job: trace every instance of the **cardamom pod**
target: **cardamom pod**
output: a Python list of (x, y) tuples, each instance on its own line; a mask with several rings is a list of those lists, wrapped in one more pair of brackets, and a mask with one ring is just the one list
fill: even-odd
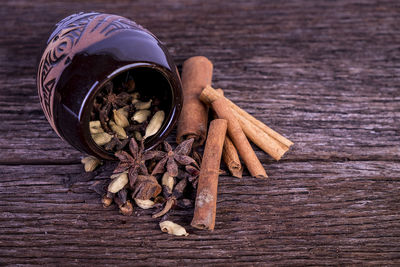
[(115, 132), (113, 133), (116, 133), (118, 138), (120, 139), (124, 139), (128, 138), (128, 137), (124, 129), (125, 128), (123, 128), (115, 123), (113, 120), (110, 120), (109, 123), (110, 128)]
[(143, 110), (139, 110), (135, 112), (131, 119), (131, 120), (135, 121), (139, 123), (142, 123), (147, 120), (148, 116), (150, 116), (151, 112), (150, 110), (144, 109)]
[(145, 200), (134, 198), (136, 199), (134, 199), (137, 205), (138, 206), (143, 209), (148, 209), (153, 208), (153, 207), (155, 203), (151, 200), (147, 199), (149, 200)]
[(162, 185), (167, 187), (171, 192), (171, 194), (174, 186), (174, 177), (168, 174), (170, 173), (166, 172), (165, 172), (162, 178)]
[(89, 124), (90, 133), (93, 134), (104, 132), (104, 130), (101, 126), (101, 124), (99, 120), (95, 120), (97, 121), (90, 121)]
[(162, 232), (168, 232), (168, 234), (172, 234), (178, 236), (186, 236), (190, 235), (186, 232), (185, 228), (171, 221), (162, 221), (164, 222), (160, 222), (159, 225), (161, 229)]
[(141, 133), (138, 131), (134, 131), (134, 136), (137, 141), (142, 141), (143, 138)]
[(120, 107), (117, 111), (119, 112), (126, 117), (128, 117), (129, 109), (129, 105), (125, 106), (121, 108)]
[(165, 115), (164, 111), (157, 111), (153, 116), (150, 121), (145, 131), (145, 135), (143, 138), (145, 139), (157, 133), (159, 130), (160, 129), (165, 117)]
[(91, 172), (95, 170), (101, 163), (101, 161), (95, 157), (93, 156), (89, 156), (82, 158), (81, 163), (84, 164), (84, 168), (86, 172)]
[(125, 127), (129, 126), (129, 122), (127, 118), (122, 113), (117, 110), (114, 109), (113, 112), (113, 118), (116, 124), (121, 127), (125, 128)]
[(128, 182), (128, 176), (126, 173), (122, 173), (116, 178), (112, 180), (108, 187), (108, 191), (112, 193), (116, 193), (122, 189)]
[(128, 174), (128, 171), (123, 171), (125, 172), (113, 174), (109, 177), (112, 179), (118, 178), (121, 174), (126, 173), (124, 174)]
[(97, 145), (102, 146), (110, 142), (112, 138), (112, 136), (105, 132), (99, 132), (101, 133), (92, 134), (92, 138)]
[(152, 101), (150, 98), (150, 100), (146, 102), (142, 102), (140, 101), (134, 104), (136, 109), (138, 110), (149, 109), (151, 106)]

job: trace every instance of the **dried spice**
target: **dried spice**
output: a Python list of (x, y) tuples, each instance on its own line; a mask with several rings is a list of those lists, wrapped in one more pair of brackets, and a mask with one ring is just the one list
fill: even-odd
[(89, 129), (93, 139), (96, 144), (111, 152), (117, 152), (121, 150), (126, 150), (126, 142), (116, 140), (116, 138), (123, 140), (130, 138), (134, 138), (138, 141), (154, 135), (159, 131), (164, 121), (165, 113), (160, 107), (163, 103), (155, 96), (149, 97), (145, 95), (141, 98), (141, 94), (137, 91), (136, 84), (132, 77), (128, 74), (125, 82), (120, 79), (115, 79), (103, 85), (93, 103), (93, 107), (91, 113), (91, 120), (89, 123)]
[(167, 172), (165, 172), (162, 177), (161, 183), (163, 188), (163, 196), (167, 198), (171, 196), (175, 181), (174, 177), (172, 176)]
[(146, 127), (144, 139), (145, 139), (156, 134), (159, 130), (160, 129), (165, 117), (165, 115), (164, 111), (157, 111), (153, 116), (150, 121), (147, 127)]
[(136, 180), (139, 174), (148, 175), (148, 171), (144, 161), (154, 158), (156, 155), (151, 151), (144, 152), (144, 144), (142, 140), (139, 147), (135, 139), (131, 137), (129, 147), (130, 154), (124, 151), (120, 151), (114, 154), (119, 158), (120, 162), (114, 172), (115, 173), (120, 173), (128, 170), (129, 183), (131, 188), (133, 188)]
[(173, 150), (171, 146), (166, 142), (164, 142), (164, 146), (165, 152), (160, 151), (158, 156), (162, 158), (161, 159), (154, 169), (152, 175), (164, 172), (165, 166), (168, 173), (172, 176), (178, 176), (178, 165), (182, 166), (186, 166), (192, 164), (196, 164), (196, 161), (192, 158), (188, 156), (192, 146), (194, 139), (190, 139), (185, 141), (180, 144)]
[(162, 189), (157, 180), (154, 176), (148, 175), (138, 175), (134, 185), (133, 186), (134, 190), (132, 194), (132, 198), (135, 198), (143, 200), (147, 200), (151, 198), (155, 197), (159, 194), (160, 194)]
[(129, 200), (128, 201), (120, 206), (119, 205), (120, 211), (123, 215), (129, 216), (132, 215), (133, 211), (133, 206)]
[(160, 217), (164, 215), (172, 208), (175, 203), (176, 200), (173, 198), (169, 198), (165, 204), (163, 209), (160, 211), (152, 215), (152, 218), (156, 218)]
[(124, 106), (131, 100), (131, 96), (127, 93), (126, 92), (122, 92), (117, 95), (112, 91), (114, 87), (112, 82), (109, 82), (104, 85), (103, 89), (106, 93), (105, 97), (104, 95), (103, 97), (104, 105), (102, 109), (105, 113), (109, 113), (111, 109), (111, 108), (116, 109), (120, 107)]
[(188, 178), (188, 180), (192, 185), (195, 188), (197, 188), (198, 179), (200, 172), (200, 170), (198, 166), (191, 166), (189, 165), (185, 167), (185, 172), (184, 176)]
[(87, 156), (81, 160), (81, 163), (84, 164), (84, 168), (86, 172), (91, 172), (95, 170), (101, 163), (101, 161), (95, 157), (93, 156)]
[(110, 128), (112, 129), (115, 134), (116, 132), (117, 137), (120, 139), (124, 139), (128, 138), (128, 137), (124, 129), (124, 128), (119, 125), (118, 125), (112, 120), (110, 120), (109, 123)]
[[(153, 218), (163, 217), (176, 207), (182, 209), (193, 208), (193, 185), (188, 181), (197, 175), (198, 165), (191, 156), (191, 146), (194, 140), (188, 140), (180, 144), (174, 149), (166, 142), (156, 150), (144, 151), (144, 146), (143, 141), (138, 144), (134, 138), (129, 139), (129, 150), (116, 152), (119, 162), (110, 176), (110, 181), (107, 187), (107, 193), (102, 196), (102, 202), (104, 207), (110, 207), (114, 202), (122, 214), (128, 216), (132, 214), (134, 209), (133, 204), (142, 209), (159, 208), (153, 215)], [(149, 174), (149, 170), (156, 167), (161, 168), (161, 161), (165, 162), (163, 168), (168, 169), (168, 161), (171, 160), (174, 165), (171, 169), (177, 168), (177, 174), (174, 176), (165, 171), (162, 176), (157, 174)], [(113, 136), (113, 140), (121, 142), (116, 136)]]
[[(204, 141), (207, 127), (207, 107), (198, 100), (191, 106), (185, 98), (183, 116), (178, 125), (177, 140), (180, 144), (174, 149), (166, 142), (153, 151), (144, 151), (145, 140), (157, 134), (165, 123), (166, 111), (162, 98), (146, 96), (147, 88), (138, 92), (141, 83), (136, 84), (132, 77), (128, 74), (125, 79), (117, 79), (105, 84), (94, 101), (89, 124), (90, 133), (97, 144), (106, 150), (114, 152), (119, 161), (109, 180), (108, 186), (104, 185), (102, 190), (98, 190), (102, 195), (103, 207), (110, 207), (114, 202), (123, 215), (132, 215), (134, 208), (133, 204), (142, 209), (156, 209), (152, 216), (154, 218), (162, 217), (160, 227), (163, 232), (179, 236), (188, 236), (185, 228), (167, 219), (173, 209), (191, 209), (195, 205), (192, 227), (213, 230), (215, 223), (218, 175), (222, 173), (219, 168), (221, 155), (224, 144), (227, 129), (233, 140), (230, 144), (231, 150), (225, 149), (228, 156), (236, 155), (235, 159), (228, 162), (228, 167), (232, 167), (229, 162), (234, 162), (237, 169), (241, 172), (239, 157), (233, 151), (237, 150), (253, 176), (266, 176), (264, 168), (255, 168), (259, 159), (250, 156), (254, 153), (247, 140), (246, 136), (276, 159), (280, 158), (292, 144), (230, 102), (221, 94), (211, 88), (205, 81), (211, 80), (212, 66), (202, 59), (198, 58), (186, 66), (184, 89), (189, 90), (191, 84), (204, 84), (198, 88), (204, 88), (199, 100), (213, 108), (217, 115), (229, 121), (218, 119), (211, 122), (206, 144), (204, 160), (199, 152)], [(85, 164), (85, 170), (93, 171), (99, 164), (95, 159), (87, 158), (81, 161)], [(207, 73), (187, 70), (196, 68), (195, 63), (201, 61), (207, 65)], [(198, 111), (199, 105), (204, 112), (201, 115)], [(195, 141), (196, 151), (191, 150)], [(105, 194), (104, 187), (108, 187)]]
[[(225, 137), (227, 129), (233, 140), (230, 144), (231, 150), (226, 153), (230, 157), (237, 150), (252, 174), (257, 177), (265, 177), (265, 170), (257, 167), (258, 159), (251, 156), (254, 152), (247, 141), (246, 136), (267, 152), (276, 152), (274, 158), (279, 159), (292, 143), (286, 140), (230, 102), (221, 94), (207, 85), (199, 99), (212, 107), (219, 117), (225, 118), (226, 120), (217, 119), (211, 122), (206, 144), (204, 160), (199, 152), (203, 149), (199, 146), (204, 140), (207, 127), (193, 126), (201, 124), (192, 121), (203, 122), (207, 126), (207, 116), (202, 116), (196, 120), (191, 119), (196, 109), (190, 108), (188, 102), (184, 102), (184, 106), (189, 107), (184, 114), (186, 118), (178, 127), (179, 145), (174, 149), (166, 142), (153, 151), (144, 151), (144, 141), (155, 134), (162, 128), (166, 114), (162, 108), (164, 103), (159, 98), (145, 96), (145, 91), (137, 92), (137, 85), (129, 74), (124, 81), (114, 81), (105, 85), (104, 89), (94, 101), (89, 128), (94, 141), (105, 149), (114, 152), (120, 162), (110, 177), (107, 194), (103, 194), (102, 202), (105, 207), (115, 203), (123, 215), (132, 215), (134, 207), (132, 203), (143, 209), (156, 208), (153, 218), (163, 217), (159, 227), (165, 232), (179, 236), (188, 234), (183, 227), (167, 219), (173, 209), (191, 209), (195, 205), (192, 227), (213, 230), (215, 223), (218, 175), (223, 173), (219, 168), (224, 140), (229, 140)], [(211, 79), (212, 66), (208, 69), (209, 73), (194, 83), (202, 83), (207, 79)], [(194, 81), (200, 75), (195, 71), (186, 73), (186, 77), (193, 77)], [(284, 144), (288, 147), (283, 147), (278, 151), (273, 149), (277, 142)], [(240, 158), (236, 156), (233, 162), (239, 166)], [(192, 151), (193, 142), (196, 142), (196, 151)], [(230, 168), (231, 161), (225, 160)], [(190, 64), (186, 64), (186, 68), (192, 68)], [(237, 167), (240, 172), (237, 176), (241, 175), (241, 168)], [(88, 163), (87, 169), (93, 169)], [(203, 108), (207, 107), (197, 101)]]
[(111, 183), (110, 183), (108, 187), (108, 191), (112, 193), (116, 193), (122, 189), (128, 182), (128, 175), (125, 173), (121, 173), (117, 178), (113, 179)]
[[(164, 208), (160, 211), (152, 215), (154, 216), (151, 217), (155, 218), (160, 217), (167, 213), (174, 205), (176, 205), (178, 199), (182, 197), (187, 184), (187, 179), (185, 178), (181, 179), (174, 188), (172, 192), (167, 198), (167, 202), (165, 204)], [(168, 187), (163, 187), (166, 188)]]
[(136, 199), (134, 199), (137, 206), (143, 209), (149, 209), (154, 207), (155, 203), (155, 202), (149, 199), (145, 200), (134, 198)]
[(123, 112), (118, 111), (120, 110), (115, 110), (114, 108), (113, 113), (113, 118), (115, 122), (115, 124), (121, 127), (122, 128), (129, 126), (129, 122), (126, 116), (124, 116)]
[(113, 136), (105, 132), (99, 132), (101, 133), (92, 134), (92, 137), (95, 143), (100, 146), (104, 145), (111, 141), (111, 140)]
[(142, 109), (144, 110), (139, 110), (135, 112), (135, 113), (131, 119), (134, 121), (139, 122), (137, 123), (142, 123), (147, 120), (151, 113), (151, 111), (146, 109)]
[(162, 232), (166, 232), (169, 234), (175, 235), (178, 236), (187, 236), (189, 235), (185, 229), (185, 228), (171, 221), (164, 221), (159, 223)]
[(99, 120), (95, 120), (97, 121), (90, 121), (89, 124), (90, 133), (92, 134), (96, 134), (99, 133), (104, 132), (103, 127), (102, 129), (101, 124)]
[(111, 140), (104, 146), (104, 149), (108, 151), (119, 151), (123, 149), (129, 142), (129, 139), (120, 140), (117, 136), (113, 136)]
[(138, 110), (146, 110), (150, 108), (151, 106), (152, 100), (148, 100), (150, 101), (144, 102), (139, 101), (134, 104), (135, 108)]

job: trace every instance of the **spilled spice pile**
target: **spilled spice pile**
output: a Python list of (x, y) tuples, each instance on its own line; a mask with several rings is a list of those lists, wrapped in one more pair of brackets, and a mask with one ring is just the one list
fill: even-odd
[[(170, 234), (186, 236), (188, 234), (185, 228), (167, 219), (168, 212), (177, 207), (186, 209), (194, 207), (194, 215), (190, 226), (200, 229), (213, 230), (215, 225), (218, 179), (220, 172), (220, 163), (222, 158), (233, 177), (242, 178), (243, 168), (240, 157), (252, 177), (267, 178), (265, 170), (248, 141), (250, 140), (273, 158), (279, 160), (288, 150), (293, 143), (250, 115), (225, 97), (221, 89), (214, 90), (211, 85), (213, 65), (206, 57), (192, 57), (185, 61), (182, 70), (182, 81), (184, 101), (181, 115), (178, 122), (176, 139), (178, 144), (175, 148), (166, 142), (154, 149), (145, 151), (144, 144), (147, 138), (156, 134), (164, 121), (165, 113), (159, 106), (162, 98), (143, 96), (136, 90), (134, 80), (129, 76), (124, 82), (112, 81), (104, 85), (101, 91), (94, 101), (90, 124), (90, 132), (95, 143), (107, 151), (112, 151), (119, 161), (106, 185), (99, 184), (101, 188), (91, 187), (102, 196), (103, 207), (108, 207), (115, 203), (121, 213), (128, 216), (132, 214), (135, 207), (146, 209), (154, 208), (153, 218), (161, 217), (160, 226), (161, 230)], [(86, 172), (92, 172), (101, 164), (100, 160), (92, 156), (81, 159)], [(208, 124), (210, 107), (214, 119)], [(204, 147), (204, 154), (199, 153)]]

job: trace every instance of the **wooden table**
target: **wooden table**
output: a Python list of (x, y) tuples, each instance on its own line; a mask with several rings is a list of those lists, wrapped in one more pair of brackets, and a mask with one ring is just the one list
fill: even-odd
[[(164, 265), (175, 266), (205, 264), (225, 266), (266, 265), (400, 264), (400, 6), (397, 0), (377, 1), (248, 1), (171, 1), (46, 1), (8, 0), (1, 3), (0, 58), (0, 264), (99, 265)], [(119, 14), (135, 20), (146, 27), (164, 41), (179, 65), (189, 56), (202, 55), (209, 57), (214, 63), (214, 86), (223, 88), (227, 97), (252, 114), (295, 142), (295, 147), (278, 163), (257, 149), (257, 154), (271, 178), (263, 180), (246, 176), (241, 180), (227, 176), (220, 177), (216, 229), (213, 233), (189, 228), (192, 211), (176, 211), (172, 216), (189, 229), (189, 237), (174, 237), (161, 232), (157, 220), (151, 218), (151, 211), (136, 210), (132, 217), (121, 216), (115, 208), (105, 210), (100, 204), (99, 196), (88, 188), (96, 180), (82, 180), (81, 154), (59, 139), (47, 123), (39, 105), (35, 80), (36, 57), (53, 24), (71, 13), (92, 10)]]

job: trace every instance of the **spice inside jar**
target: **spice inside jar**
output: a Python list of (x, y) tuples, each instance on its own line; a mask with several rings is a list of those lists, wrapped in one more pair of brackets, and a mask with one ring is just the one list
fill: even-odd
[(118, 151), (122, 150), (126, 150), (130, 138), (134, 138), (140, 143), (143, 138), (145, 143), (156, 137), (158, 133), (164, 125), (166, 116), (169, 116), (172, 104), (172, 95), (171, 90), (168, 90), (169, 84), (162, 74), (156, 70), (149, 68), (136, 68), (122, 73), (107, 81), (99, 88), (91, 106), (90, 117), (88, 124), (91, 138), (101, 149), (113, 154)]

